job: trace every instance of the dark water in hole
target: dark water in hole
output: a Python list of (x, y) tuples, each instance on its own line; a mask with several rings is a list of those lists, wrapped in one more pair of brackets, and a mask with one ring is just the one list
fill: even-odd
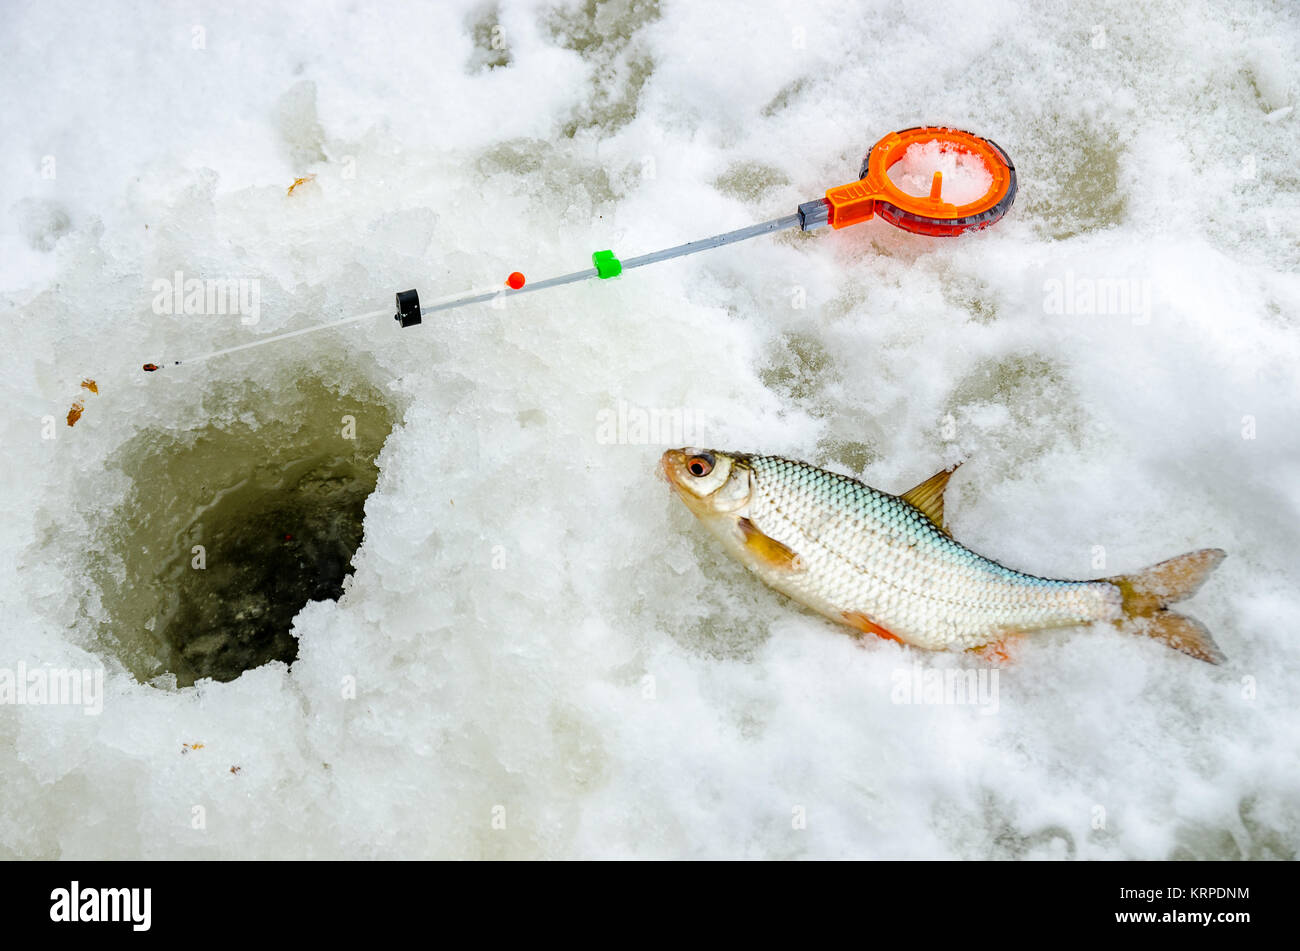
[(374, 485), (362, 484), (326, 464), (291, 484), (247, 503), (217, 505), (205, 513), (206, 569), (182, 573), (178, 606), (165, 631), (190, 679), (232, 680), (244, 671), (278, 659), (290, 664), (297, 657), (298, 643), (291, 633), (292, 618), (310, 601), (336, 599), (342, 594), (344, 577), (351, 572), (350, 561), (361, 541), (365, 499)]
[(247, 670), (275, 661), (292, 662), (298, 655), (292, 620), (309, 601), (337, 599), (363, 537), (364, 502), (379, 480), (376, 460), (395, 423), (381, 393), (355, 382), (346, 392), (320, 376), (304, 373), (269, 387), (248, 386), (205, 393), (200, 418), (206, 425), (148, 430), (123, 446), (111, 461), (132, 481), (132, 492), (113, 510), (101, 544), (87, 549), (87, 568), (102, 598), (97, 638), (99, 648), (114, 655), (141, 681), (184, 688), (205, 677), (228, 682)]

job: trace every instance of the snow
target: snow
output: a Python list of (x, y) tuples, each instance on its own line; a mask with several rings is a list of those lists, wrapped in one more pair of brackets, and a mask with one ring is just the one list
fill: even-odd
[(940, 199), (948, 203), (959, 206), (975, 202), (988, 194), (993, 183), (992, 175), (978, 156), (962, 151), (954, 150), (937, 141), (910, 145), (900, 159), (886, 170), (891, 182), (907, 194), (924, 197), (930, 194), (934, 173), (942, 173)]
[[(103, 669), (102, 713), (67, 705), (0, 705), (0, 857), (1294, 857), (1300, 840), (1297, 617), (1300, 195), (1294, 174), (1300, 24), (1294, 7), (1264, 3), (898, 4), (759, 0), (739, 18), (713, 3), (478, 3), (169, 6), (8, 3), (0, 14), (5, 145), (0, 151), (0, 289), (8, 311), (0, 368), (7, 475), (0, 532), (0, 668)], [(1127, 572), (1195, 547), (1222, 546), (1230, 556), (1189, 606), (1230, 658), (1220, 669), (1104, 628), (1031, 637), (1000, 679), (996, 713), (961, 704), (893, 703), (896, 674), (976, 663), (855, 640), (764, 587), (716, 548), (655, 473), (669, 440), (607, 437), (619, 406), (687, 419), (698, 444), (806, 458), (897, 493), (962, 458), (946, 506), (957, 539), (1009, 565), (1063, 578)], [(151, 619), (171, 590), (155, 569), (189, 553), (188, 521), (248, 471), (293, 463), (305, 439), (324, 440), (355, 401), (374, 406), (379, 473), (347, 591), (298, 615), (299, 660), (182, 688), (160, 671)], [(602, 247), (625, 257), (782, 215), (854, 175), (866, 147), (891, 130), (937, 122), (991, 136), (1017, 163), (1020, 197), (995, 229), (955, 239), (926, 239), (874, 221), (844, 231), (765, 238), (597, 281), (445, 314), (403, 331), (385, 317), (151, 375), (140, 368), (387, 306), (398, 289), (430, 296), (584, 268)], [(174, 276), (259, 281), (259, 320), (155, 314), (153, 284)], [(195, 466), (217, 433), (233, 434), (229, 455)], [(86, 412), (71, 430), (63, 418), (79, 396)]]

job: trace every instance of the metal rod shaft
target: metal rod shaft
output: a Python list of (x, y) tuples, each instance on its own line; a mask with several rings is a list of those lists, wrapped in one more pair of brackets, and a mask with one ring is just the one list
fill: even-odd
[(489, 301), (499, 296), (507, 297), (577, 282), (598, 276), (598, 272), (594, 267), (584, 270), (546, 279), (525, 285), (518, 289), (503, 288), (481, 293), (472, 293), (454, 299), (420, 306), (421, 315)]
[(622, 267), (624, 271), (634, 268), (734, 243), (765, 234), (800, 226), (800, 215), (793, 214), (711, 237), (700, 239), (677, 246), (623, 260)]
[[(718, 247), (774, 232), (801, 226), (801, 216), (797, 213), (739, 229), (623, 260), (621, 264), (624, 271)], [(473, 291), (439, 298), (420, 307), (420, 314), (424, 315), (490, 301), (498, 297), (509, 297), (578, 282), (599, 277), (599, 272), (594, 267), (526, 284), (518, 289), (505, 288)], [(258, 339), (247, 343), (197, 356), (160, 365), (158, 369), (195, 363), (289, 338), (334, 328), (391, 312), (389, 308)]]

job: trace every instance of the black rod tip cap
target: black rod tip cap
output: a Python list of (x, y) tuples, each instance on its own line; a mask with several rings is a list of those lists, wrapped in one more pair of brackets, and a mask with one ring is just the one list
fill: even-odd
[(396, 293), (396, 302), (397, 312), (394, 316), (402, 328), (408, 327), (420, 324), (422, 319), (417, 289), (413, 289)]

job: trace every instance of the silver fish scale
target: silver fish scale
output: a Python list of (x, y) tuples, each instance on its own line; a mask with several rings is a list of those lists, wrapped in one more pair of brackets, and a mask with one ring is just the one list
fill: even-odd
[(740, 460), (752, 469), (754, 489), (746, 515), (758, 530), (795, 551), (802, 563), (801, 571), (762, 570), (765, 580), (785, 593), (835, 618), (855, 611), (910, 644), (929, 649), (962, 649), (983, 645), (1011, 633), (1120, 618), (1120, 590), (1108, 581), (1069, 581), (1041, 578), (1009, 569), (958, 544), (909, 503), (850, 478), (780, 457), (750, 456)]

